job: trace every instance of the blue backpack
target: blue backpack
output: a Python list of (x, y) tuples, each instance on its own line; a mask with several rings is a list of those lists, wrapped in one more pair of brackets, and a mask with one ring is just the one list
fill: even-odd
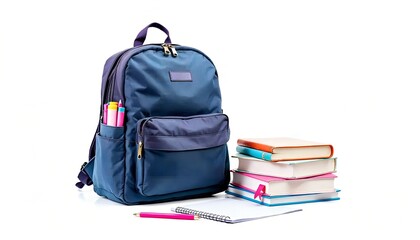
[[(195, 48), (172, 44), (168, 29), (157, 23), (151, 23), (139, 33), (134, 42), (134, 47), (115, 54), (106, 61), (102, 78), (101, 99), (101, 109), (99, 123), (89, 151), (89, 161), (83, 164), (78, 177), (80, 181), (75, 185), (79, 188), (92, 184), (96, 193), (111, 200), (128, 205), (160, 202), (209, 196), (226, 190), (230, 179), (230, 168), (227, 144), (230, 134), (228, 118), (221, 110), (221, 95), (216, 68), (208, 56)], [(104, 107), (109, 102), (120, 102), (124, 109), (124, 120), (121, 127), (104, 124)], [(153, 44), (143, 45), (149, 27), (155, 27), (166, 33), (167, 37), (163, 44)]]

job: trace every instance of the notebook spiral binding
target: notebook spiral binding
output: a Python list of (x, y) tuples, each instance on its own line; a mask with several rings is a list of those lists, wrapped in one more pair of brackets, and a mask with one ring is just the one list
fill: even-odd
[(220, 215), (206, 212), (193, 210), (188, 208), (180, 207), (176, 207), (175, 210), (175, 212), (184, 214), (188, 214), (198, 216), (201, 218), (202, 218), (215, 221), (223, 222), (227, 222), (231, 219), (230, 218), (229, 216)]

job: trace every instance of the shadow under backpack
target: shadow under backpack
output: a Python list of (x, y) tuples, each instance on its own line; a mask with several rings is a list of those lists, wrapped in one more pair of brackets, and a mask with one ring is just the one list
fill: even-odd
[[(134, 42), (134, 47), (115, 54), (106, 61), (102, 78), (100, 119), (89, 152), (89, 161), (83, 164), (78, 177), (80, 181), (75, 185), (79, 188), (92, 184), (96, 193), (111, 200), (128, 205), (170, 201), (209, 196), (226, 190), (230, 180), (230, 168), (227, 144), (230, 134), (228, 118), (221, 110), (221, 95), (216, 68), (208, 56), (194, 48), (172, 44), (168, 29), (157, 23), (151, 23), (140, 32)], [(103, 124), (102, 120), (104, 103), (120, 100), (125, 108), (125, 120), (122, 128)], [(143, 45), (149, 27), (154, 27), (163, 31), (168, 36), (163, 44), (151, 44)]]

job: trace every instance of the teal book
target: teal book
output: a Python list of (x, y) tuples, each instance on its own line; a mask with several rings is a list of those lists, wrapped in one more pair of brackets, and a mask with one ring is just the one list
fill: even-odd
[(257, 158), (269, 161), (275, 160), (277, 159), (273, 159), (273, 154), (268, 152), (263, 151), (252, 148), (241, 146), (238, 145), (235, 150), (239, 153), (251, 156)]

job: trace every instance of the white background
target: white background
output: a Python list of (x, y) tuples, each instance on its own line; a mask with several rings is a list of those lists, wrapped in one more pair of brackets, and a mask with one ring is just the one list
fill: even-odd
[[(419, 138), (420, 22), (420, 4), (416, 1), (159, 1), (16, 1), (0, 2), (0, 91), (2, 110), (0, 121), (2, 141), (0, 146), (1, 220), (0, 239), (56, 238), (117, 239), (141, 238), (198, 239), (203, 235), (216, 238), (337, 239), (381, 238), (418, 239), (417, 223), (418, 207)], [(174, 203), (137, 206), (124, 206), (99, 197), (90, 187), (78, 191), (74, 185), (80, 164), (87, 159), (89, 146), (98, 120), (102, 70), (106, 59), (114, 53), (130, 47), (137, 33), (154, 20), (170, 29), (172, 42), (200, 49), (212, 58), (219, 72), (224, 111), (230, 116), (231, 130), (230, 148), (232, 153), (238, 137), (288, 136), (332, 143), (338, 158), (337, 187), (343, 189), (338, 202), (301, 205), (303, 212), (235, 225), (224, 224), (205, 220), (195, 221), (182, 221), (134, 218), (131, 213), (141, 211), (168, 211)], [(164, 41), (164, 35), (153, 28), (146, 42), (157, 43)], [(232, 169), (238, 164), (232, 159)]]

